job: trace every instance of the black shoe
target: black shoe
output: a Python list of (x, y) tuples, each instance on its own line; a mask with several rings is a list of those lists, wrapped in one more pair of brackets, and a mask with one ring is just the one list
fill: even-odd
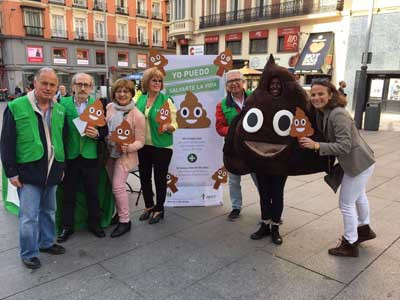
[(45, 248), (40, 248), (39, 251), (41, 252), (48, 253), (54, 255), (60, 255), (65, 253), (66, 252), (65, 248), (59, 245), (55, 244), (54, 243), (51, 247)]
[(96, 237), (101, 238), (105, 237), (105, 233), (103, 229), (98, 226), (89, 226), (88, 230), (96, 236)]
[(271, 225), (271, 238), (273, 243), (277, 245), (283, 244), (281, 243), (283, 242), (282, 238), (279, 233), (279, 225)]
[(119, 223), (119, 217), (117, 213), (112, 219), (110, 223), (110, 225), (115, 225)]
[(73, 229), (67, 228), (63, 228), (60, 234), (57, 239), (58, 244), (59, 243), (62, 243), (68, 240), (69, 237), (74, 233)]
[(22, 261), (27, 268), (32, 269), (37, 269), (41, 267), (41, 263), (38, 257), (31, 257), (33, 258), (22, 259)]
[(260, 227), (258, 231), (255, 232), (249, 237), (253, 240), (258, 240), (271, 234), (270, 224), (265, 224), (267, 223), (262, 222)]
[(155, 213), (157, 212), (153, 212), (153, 213), (149, 220), (149, 224), (155, 224), (159, 222), (160, 220), (164, 218), (164, 212), (159, 212), (159, 214), (155, 216), (154, 217), (154, 213)]
[(149, 210), (145, 209), (143, 213), (140, 215), (139, 219), (140, 221), (144, 221), (149, 219), (152, 212), (152, 209)]
[(239, 209), (233, 209), (230, 213), (227, 218), (228, 220), (233, 221), (240, 217), (240, 214), (241, 210)]
[(129, 223), (118, 223), (117, 227), (114, 229), (110, 236), (113, 238), (121, 236), (126, 233), (130, 231), (131, 229), (131, 221), (127, 222)]

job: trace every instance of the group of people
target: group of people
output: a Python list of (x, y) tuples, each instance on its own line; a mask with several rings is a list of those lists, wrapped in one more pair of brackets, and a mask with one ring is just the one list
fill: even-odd
[[(26, 268), (35, 269), (41, 266), (39, 251), (55, 255), (65, 254), (65, 248), (55, 242), (56, 187), (62, 183), (63, 190), (61, 231), (57, 239), (58, 243), (66, 242), (74, 232), (74, 213), (76, 205), (78, 184), (83, 183), (88, 213), (88, 230), (100, 239), (106, 235), (100, 224), (101, 216), (98, 191), (99, 174), (98, 141), (105, 141), (108, 149), (106, 169), (111, 182), (117, 210), (117, 223), (110, 236), (119, 237), (131, 230), (129, 202), (125, 184), (130, 171), (138, 166), (145, 207), (138, 220), (154, 224), (163, 219), (167, 185), (166, 178), (173, 151), (173, 133), (177, 129), (176, 108), (172, 99), (162, 93), (164, 76), (156, 67), (144, 71), (141, 88), (143, 92), (135, 101), (135, 86), (131, 81), (119, 79), (112, 86), (110, 103), (105, 105), (106, 125), (99, 127), (87, 126), (82, 136), (73, 122), (96, 100), (90, 97), (94, 87), (94, 80), (89, 74), (79, 73), (73, 76), (71, 84), (72, 96), (60, 92), (62, 97), (56, 97), (59, 79), (52, 68), (41, 68), (35, 76), (33, 90), (9, 103), (4, 113), (0, 145), (2, 162), (6, 176), (17, 189), (20, 202), (19, 219), (20, 255)], [(331, 255), (358, 256), (358, 243), (375, 238), (375, 234), (369, 226), (369, 206), (365, 191), (366, 184), (373, 171), (374, 160), (372, 151), (360, 136), (350, 116), (344, 108), (346, 101), (329, 81), (316, 81), (312, 84), (310, 102), (317, 109), (317, 122), (326, 139), (324, 143), (318, 143), (308, 138), (298, 140), (302, 147), (313, 149), (321, 155), (335, 155), (344, 171), (339, 201), (344, 221), (345, 233), (339, 246), (328, 251)], [(278, 245), (283, 243), (279, 230), (283, 209), (283, 196), (287, 176), (257, 174), (250, 174), (260, 194), (261, 226), (250, 238), (256, 240), (271, 235), (272, 242)], [(231, 122), (242, 110), (250, 93), (243, 90), (244, 78), (238, 70), (231, 70), (226, 75), (227, 96), (218, 103), (216, 110), (216, 131), (222, 136), (226, 136)], [(232, 210), (228, 217), (231, 221), (239, 218), (242, 207), (242, 196), (239, 175), (229, 173), (229, 188)], [(134, 143), (115, 144), (109, 137), (123, 121), (127, 121), (134, 136)], [(276, 98), (283, 92), (279, 78), (274, 78), (269, 85), (269, 93)], [(168, 104), (171, 121), (161, 125), (157, 120), (158, 112)], [(152, 175), (154, 171), (155, 193), (152, 188)]]

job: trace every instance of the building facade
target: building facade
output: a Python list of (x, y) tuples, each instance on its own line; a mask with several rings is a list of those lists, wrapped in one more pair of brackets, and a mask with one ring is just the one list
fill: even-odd
[(43, 66), (50, 66), (56, 69), (60, 79), (60, 83), (68, 86), (72, 75), (77, 72), (86, 72), (94, 75), (96, 87), (105, 85), (106, 65), (106, 51), (108, 60), (108, 68), (111, 80), (142, 70), (146, 69), (149, 49), (155, 46), (161, 52), (168, 54), (175, 53), (175, 46), (169, 43), (167, 37), (169, 16), (167, 12), (168, 1), (162, 0), (3, 0), (0, 4), (0, 46), (0, 87), (6, 87), (12, 92), (16, 86), (23, 88), (27, 86), (32, 82), (34, 73)]

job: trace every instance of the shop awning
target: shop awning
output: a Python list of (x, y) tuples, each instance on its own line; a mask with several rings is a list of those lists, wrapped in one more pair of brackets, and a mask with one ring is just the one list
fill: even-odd
[(311, 33), (297, 63), (295, 67), (295, 74), (330, 74), (332, 69), (333, 54), (334, 44), (334, 32), (326, 32), (324, 33)]

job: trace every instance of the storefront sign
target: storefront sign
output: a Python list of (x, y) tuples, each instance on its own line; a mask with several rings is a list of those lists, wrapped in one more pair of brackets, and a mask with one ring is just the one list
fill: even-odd
[(282, 49), (283, 51), (294, 52), (298, 51), (298, 43), (299, 37), (300, 27), (289, 27), (287, 28), (279, 28), (278, 31), (278, 36), (282, 37), (283, 35), (284, 39), (283, 47)]
[(128, 52), (118, 52), (117, 65), (119, 67), (127, 67), (129, 66), (128, 57)]
[(41, 63), (44, 61), (43, 54), (43, 47), (41, 46), (28, 46), (27, 49), (27, 57), (28, 63)]
[(204, 55), (204, 45), (191, 45), (193, 46), (189, 46), (189, 55)]
[(140, 68), (147, 68), (147, 54), (137, 54), (137, 67)]
[(241, 41), (242, 39), (242, 33), (229, 33), (231, 34), (226, 34), (225, 37), (225, 41)]
[(56, 64), (67, 64), (67, 49), (65, 48), (53, 48), (53, 54), (52, 52), (53, 58), (53, 63)]
[(218, 43), (219, 39), (219, 36), (217, 35), (213, 36), (207, 36), (204, 38), (204, 42), (207, 43)]
[(258, 31), (254, 31), (250, 32), (250, 39), (264, 39), (268, 37), (268, 30), (260, 30)]
[(88, 65), (89, 63), (89, 50), (85, 49), (77, 49), (76, 55), (77, 59), (77, 64), (80, 65)]

